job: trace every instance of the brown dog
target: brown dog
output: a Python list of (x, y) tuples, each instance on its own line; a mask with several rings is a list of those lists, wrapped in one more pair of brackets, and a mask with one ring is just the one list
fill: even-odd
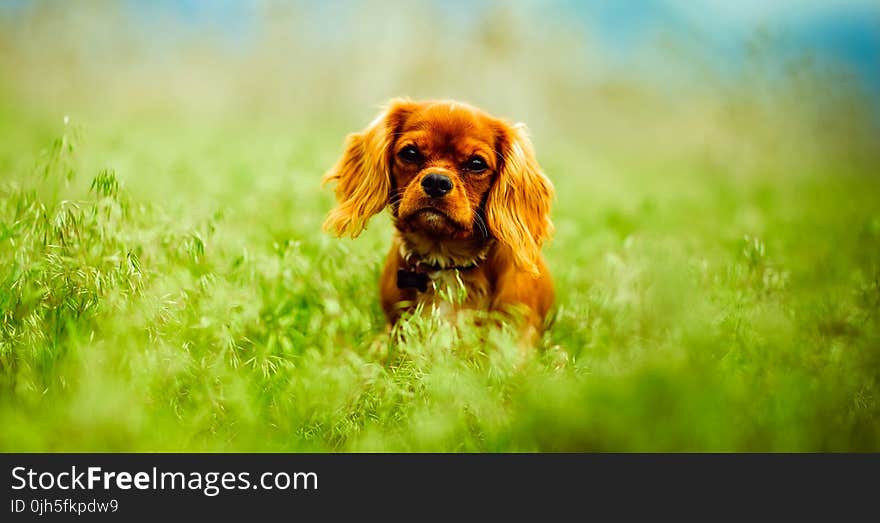
[(548, 215), (554, 187), (539, 167), (523, 124), (512, 125), (463, 103), (447, 101), (416, 102), (397, 98), (362, 132), (349, 135), (342, 159), (324, 176), (324, 183), (335, 181), (338, 206), (328, 214), (324, 227), (338, 235), (357, 236), (365, 227), (369, 218), (390, 206), (396, 231), (381, 277), (381, 304), (392, 325), (403, 313), (422, 304), (453, 313), (465, 309), (524, 313), (528, 331), (540, 330), (553, 301), (553, 284), (539, 249), (554, 229)]

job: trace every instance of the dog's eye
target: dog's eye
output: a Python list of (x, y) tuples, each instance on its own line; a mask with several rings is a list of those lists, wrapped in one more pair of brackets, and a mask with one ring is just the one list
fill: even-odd
[(409, 145), (401, 149), (398, 153), (398, 157), (403, 161), (409, 163), (418, 163), (421, 159), (421, 155), (417, 148), (413, 145)]
[(488, 167), (486, 162), (482, 157), (478, 156), (473, 156), (466, 162), (465, 167), (468, 171), (477, 173), (485, 171)]

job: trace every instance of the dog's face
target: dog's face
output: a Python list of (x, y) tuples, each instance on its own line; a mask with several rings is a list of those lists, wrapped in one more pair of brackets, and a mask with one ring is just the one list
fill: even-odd
[(486, 227), (483, 206), (496, 173), (498, 159), (495, 152), (497, 137), (497, 130), (492, 119), (469, 107), (453, 104), (419, 105), (403, 118), (391, 151), (392, 210), (397, 217), (397, 226), (404, 232), (420, 232), (434, 237), (462, 239), (476, 235), (488, 237), (489, 233)]
[(420, 233), (440, 239), (494, 238), (508, 246), (517, 265), (533, 273), (537, 271), (535, 263), (543, 242), (553, 230), (548, 214), (554, 189), (538, 165), (523, 126), (510, 124), (465, 104), (453, 102), (416, 102), (396, 99), (363, 131), (349, 135), (345, 152), (335, 167), (323, 179), (337, 182), (336, 194), (339, 204), (328, 216), (324, 226), (340, 235), (348, 233), (354, 238), (364, 229), (369, 218), (390, 204), (398, 227), (403, 232)]

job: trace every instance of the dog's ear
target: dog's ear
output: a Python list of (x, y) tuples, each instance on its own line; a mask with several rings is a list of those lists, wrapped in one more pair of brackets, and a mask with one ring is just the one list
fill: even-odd
[(407, 99), (393, 99), (364, 131), (348, 135), (343, 155), (332, 169), (324, 175), (322, 183), (337, 182), (335, 192), (338, 205), (328, 215), (323, 225), (324, 229), (340, 236), (348, 234), (353, 238), (358, 236), (365, 228), (369, 218), (383, 210), (388, 202), (391, 188), (390, 157), (390, 149), (393, 143), (395, 133), (408, 113), (412, 111), (415, 104)]
[(500, 168), (488, 195), (485, 209), (488, 227), (496, 238), (511, 249), (515, 263), (519, 268), (538, 276), (537, 262), (543, 242), (552, 235), (553, 225), (549, 216), (554, 190), (552, 183), (544, 174), (537, 162), (531, 142), (524, 124), (511, 125), (499, 120), (497, 127), (499, 162)]

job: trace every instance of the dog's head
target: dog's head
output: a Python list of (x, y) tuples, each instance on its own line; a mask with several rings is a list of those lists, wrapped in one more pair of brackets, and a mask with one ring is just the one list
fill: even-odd
[(324, 178), (324, 182), (337, 181), (336, 194), (339, 205), (326, 217), (325, 228), (339, 235), (348, 234), (355, 238), (364, 228), (370, 217), (391, 204), (398, 229), (404, 232), (419, 233), (439, 239), (465, 239), (493, 237), (509, 247), (518, 266), (533, 273), (542, 243), (552, 232), (549, 210), (553, 192), (552, 184), (541, 171), (523, 125), (512, 125), (465, 104), (454, 102), (415, 102), (407, 100), (395, 100), (363, 131), (349, 135), (343, 156)]

